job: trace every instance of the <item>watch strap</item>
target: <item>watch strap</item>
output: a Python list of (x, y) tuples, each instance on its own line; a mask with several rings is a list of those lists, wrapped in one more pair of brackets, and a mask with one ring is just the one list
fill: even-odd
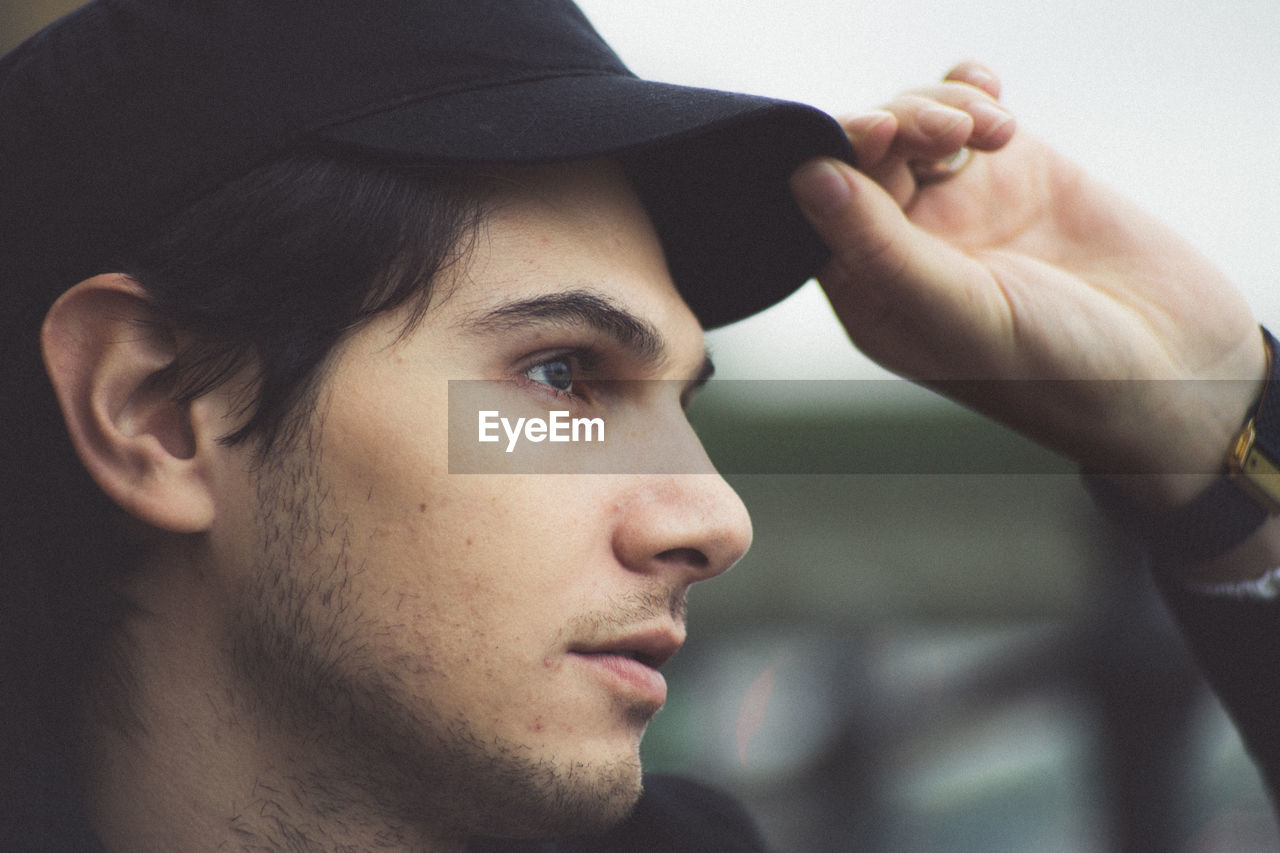
[(1260, 327), (1268, 355), (1268, 375), (1253, 419), (1256, 427), (1255, 443), (1273, 459), (1280, 460), (1280, 387), (1280, 370), (1277, 366), (1276, 354), (1280, 345), (1272, 334), (1264, 327)]
[(1151, 512), (1133, 502), (1110, 482), (1097, 474), (1084, 472), (1082, 481), (1098, 508), (1128, 536), (1140, 543), (1156, 565), (1175, 568), (1203, 563), (1228, 552), (1252, 535), (1268, 517), (1268, 511), (1228, 477), (1220, 477), (1190, 502), (1169, 513), (1160, 514)]

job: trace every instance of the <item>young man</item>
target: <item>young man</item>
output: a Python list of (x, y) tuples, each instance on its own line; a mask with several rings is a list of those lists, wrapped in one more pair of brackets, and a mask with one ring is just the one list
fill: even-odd
[[(240, 3), (119, 2), (94, 3), (8, 57), (0, 68), (4, 282), (14, 307), (6, 332), (5, 441), (6, 718), (10, 847), (41, 849), (755, 850), (762, 846), (748, 819), (716, 793), (671, 779), (641, 785), (638, 742), (667, 691), (658, 669), (682, 644), (686, 589), (729, 568), (751, 540), (746, 511), (708, 463), (682, 412), (710, 371), (700, 330), (760, 310), (817, 272), (854, 340), (881, 362), (917, 380), (1176, 379), (1143, 396), (1116, 382), (969, 382), (945, 386), (963, 400), (1081, 461), (1113, 507), (1137, 520), (1187, 612), (1218, 606), (1191, 585), (1258, 578), (1278, 559), (1264, 509), (1220, 478), (1221, 458), (1262, 387), (1268, 350), (1235, 290), (1175, 237), (1014, 128), (991, 74), (974, 64), (843, 126), (800, 106), (640, 82), (626, 72), (572, 6), (556, 2), (274, 6)], [(604, 459), (608, 477), (458, 474), (490, 447), (450, 445), (450, 381), (481, 381), (504, 418), (529, 420), (559, 409), (606, 424), (601, 447), (545, 445), (558, 472)], [(964, 147), (981, 152), (961, 169), (946, 160)], [(1241, 522), (1228, 538), (1212, 511)], [(1270, 762), (1262, 728), (1253, 745)]]

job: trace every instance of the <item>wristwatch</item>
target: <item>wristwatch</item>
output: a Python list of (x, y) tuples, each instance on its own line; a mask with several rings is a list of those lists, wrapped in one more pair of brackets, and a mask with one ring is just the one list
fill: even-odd
[(1280, 514), (1280, 374), (1275, 353), (1280, 346), (1268, 330), (1261, 328), (1267, 359), (1267, 375), (1260, 396), (1235, 441), (1229, 449), (1225, 473), (1189, 503), (1168, 514), (1158, 515), (1135, 505), (1106, 479), (1086, 471), (1082, 481), (1101, 510), (1126, 533), (1140, 542), (1156, 564), (1168, 567), (1188, 566), (1209, 561), (1232, 550), (1255, 532), (1271, 515)]
[(1277, 382), (1276, 356), (1277, 342), (1267, 329), (1262, 328), (1267, 358), (1267, 378), (1257, 405), (1234, 442), (1228, 461), (1228, 476), (1270, 514), (1280, 513), (1280, 388), (1274, 388)]

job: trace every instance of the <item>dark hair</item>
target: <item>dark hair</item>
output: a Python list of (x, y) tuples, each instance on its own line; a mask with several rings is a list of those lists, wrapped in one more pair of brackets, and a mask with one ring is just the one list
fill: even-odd
[[(176, 400), (191, 400), (250, 370), (240, 425), (224, 441), (253, 441), (260, 459), (296, 438), (308, 421), (327, 355), (343, 336), (382, 312), (407, 306), (410, 325), (425, 312), (436, 276), (465, 255), (483, 212), (482, 179), (454, 171), (381, 161), (348, 152), (301, 150), (256, 169), (210, 194), (114, 260), (102, 272), (123, 272), (143, 285), (163, 319), (190, 341), (164, 376)], [(86, 683), (101, 666), (106, 678), (128, 678), (104, 654), (106, 640), (128, 612), (118, 586), (143, 553), (125, 518), (92, 482), (75, 456), (39, 357), (38, 334), (44, 306), (31, 306), (8, 319), (0, 381), (0, 609), (0, 725), (7, 773), (0, 799), (29, 818), (64, 791), (74, 772), (76, 712)]]

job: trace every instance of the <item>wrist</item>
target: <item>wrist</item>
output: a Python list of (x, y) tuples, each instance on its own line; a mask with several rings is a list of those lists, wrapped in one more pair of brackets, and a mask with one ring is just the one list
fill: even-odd
[[(1111, 475), (1086, 470), (1084, 484), (1102, 511), (1145, 548), (1157, 564), (1177, 569), (1232, 561), (1233, 554), (1272, 516), (1280, 513), (1280, 373), (1275, 362), (1276, 340), (1263, 328), (1262, 337), (1266, 354), (1266, 377), (1243, 418), (1239, 414), (1244, 405), (1227, 403), (1237, 414), (1222, 419), (1222, 406), (1201, 408), (1192, 414), (1205, 416), (1196, 450), (1215, 446), (1216, 462), (1197, 464), (1192, 453), (1178, 454), (1160, 466), (1166, 470), (1180, 465), (1180, 473)], [(1238, 395), (1245, 385), (1227, 389)], [(1260, 553), (1275, 550), (1267, 546)]]

